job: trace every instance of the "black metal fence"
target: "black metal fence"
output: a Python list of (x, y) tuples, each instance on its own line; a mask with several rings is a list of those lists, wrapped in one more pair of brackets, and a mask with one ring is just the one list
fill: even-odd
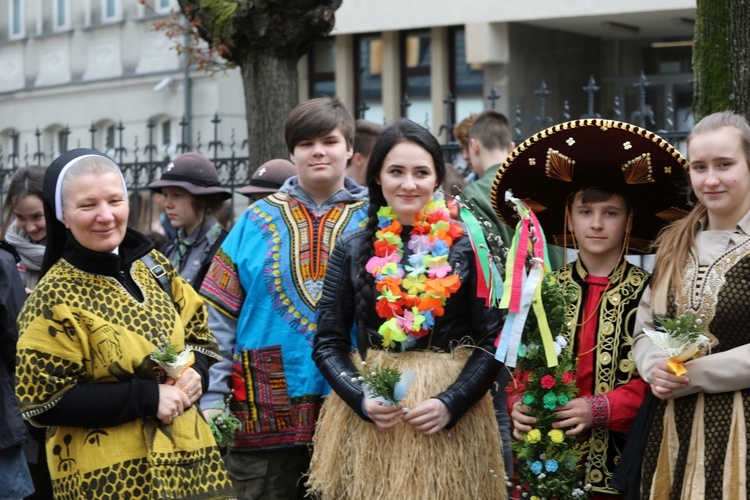
[[(124, 126), (121, 122), (116, 128), (117, 139), (114, 146), (106, 151), (120, 165), (130, 190), (136, 192), (145, 190), (147, 185), (161, 175), (161, 169), (170, 162), (170, 153), (179, 154), (191, 150), (203, 154), (212, 160), (217, 168), (222, 184), (234, 193), (235, 189), (248, 184), (251, 174), (247, 153), (247, 140), (236, 141), (236, 132), (233, 128), (228, 134), (229, 139), (226, 143), (220, 138), (227, 137), (227, 131), (222, 129), (220, 117), (216, 114), (211, 122), (213, 126), (212, 138), (204, 143), (199, 132), (191, 148), (186, 139), (186, 131), (190, 130), (188, 121), (184, 118), (179, 122), (181, 142), (173, 148), (168, 144), (159, 146), (155, 141), (155, 122), (151, 119), (147, 120), (143, 134), (146, 138), (146, 145), (139, 145), (139, 135), (134, 135), (133, 147), (127, 148), (123, 145)], [(588, 102), (587, 109), (575, 114), (571, 111), (567, 100), (563, 101), (563, 111), (561, 116), (550, 116), (546, 109), (546, 101), (551, 92), (543, 80), (535, 93), (538, 105), (538, 110), (522, 110), (520, 105), (515, 105), (513, 116), (509, 118), (513, 126), (514, 141), (518, 144), (535, 133), (554, 124), (578, 118), (604, 118), (628, 121), (647, 129), (654, 129), (655, 121), (645, 90), (650, 83), (643, 74), (639, 82), (634, 85), (639, 91), (639, 108), (627, 117), (623, 116), (619, 99), (615, 98), (610, 116), (602, 116), (595, 108), (595, 95), (600, 89), (592, 76), (581, 90), (587, 94)], [(54, 155), (74, 147), (90, 147), (96, 150), (97, 127), (92, 124), (88, 137), (71, 137), (71, 132), (67, 127), (59, 135), (59, 151), (43, 151), (40, 131), (23, 141), (15, 131), (10, 135), (11, 143), (17, 145), (10, 151), (4, 151), (0, 144), (0, 205), (4, 201), (10, 178), (18, 167), (31, 164), (48, 164)], [(447, 162), (454, 162), (460, 153), (460, 148), (452, 133), (455, 122), (453, 112), (455, 100), (449, 92), (444, 101), (447, 119), (439, 128), (439, 135)], [(667, 95), (667, 129), (652, 130), (672, 142), (681, 142), (688, 132), (677, 130), (672, 117), (671, 96)], [(494, 88), (486, 98), (488, 108), (494, 109), (500, 97)], [(405, 94), (401, 104), (402, 115), (408, 115), (409, 99)], [(367, 104), (363, 102), (358, 110), (359, 117), (366, 117)]]

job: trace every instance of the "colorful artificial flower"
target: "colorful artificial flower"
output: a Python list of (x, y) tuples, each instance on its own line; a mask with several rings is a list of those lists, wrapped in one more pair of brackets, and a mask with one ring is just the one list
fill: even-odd
[(567, 404), (570, 400), (567, 394), (558, 394), (557, 397), (557, 403), (559, 406), (563, 406)]
[(532, 472), (533, 473), (538, 475), (538, 474), (542, 473), (543, 468), (543, 464), (539, 461), (536, 461), (532, 463), (529, 467)]
[(557, 471), (558, 469), (558, 464), (556, 460), (552, 459), (551, 460), (547, 460), (544, 465), (546, 471), (552, 473)]
[(575, 382), (575, 375), (571, 372), (566, 372), (562, 375), (561, 379), (564, 384), (570, 384)]
[(537, 443), (541, 441), (541, 432), (537, 429), (533, 429), (527, 433), (525, 437), (525, 441), (529, 443)]
[(548, 432), (549, 439), (554, 443), (558, 444), (563, 442), (565, 438), (565, 436), (564, 432), (560, 429), (553, 429)]
[(556, 394), (550, 390), (549, 392), (545, 393), (543, 397), (543, 407), (548, 410), (553, 410), (557, 407), (557, 403), (558, 399)]
[(546, 389), (550, 389), (554, 387), (556, 384), (555, 378), (551, 375), (547, 374), (542, 377), (540, 381), (541, 386)]
[(410, 343), (428, 334), (434, 325), (435, 319), (443, 315), (446, 301), (461, 285), (459, 276), (452, 274), (448, 258), (453, 241), (463, 233), (460, 224), (452, 220), (444, 201), (432, 199), (425, 207), (422, 213), (418, 215), (407, 246), (413, 252), (405, 266), (401, 233), (403, 228), (390, 206), (381, 207), (378, 212), (378, 229), (374, 246), (374, 256), (369, 259), (365, 267), (368, 273), (373, 275), (379, 295), (376, 302), (376, 312), (385, 321), (378, 330), (384, 347), (393, 347), (398, 343)]
[(534, 403), (535, 401), (535, 396), (531, 393), (525, 393), (523, 396), (522, 401), (524, 405), (530, 405)]

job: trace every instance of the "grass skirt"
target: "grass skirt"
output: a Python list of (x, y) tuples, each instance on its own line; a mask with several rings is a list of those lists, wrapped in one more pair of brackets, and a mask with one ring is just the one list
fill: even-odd
[[(375, 424), (363, 420), (340, 398), (333, 392), (327, 398), (316, 426), (313, 455), (307, 485), (313, 495), (324, 500), (341, 499), (457, 499), (496, 500), (505, 498), (504, 470), (500, 439), (491, 399), (489, 394), (467, 412), (451, 430), (443, 430), (434, 435), (427, 436), (415, 431), (409, 424), (401, 424), (386, 432), (378, 430)], [(417, 376), (403, 403), (405, 407), (414, 408), (421, 402), (440, 393), (456, 380), (471, 352), (471, 348), (458, 348), (452, 354), (420, 351), (389, 354), (383, 351), (369, 351), (367, 363), (416, 370)], [(355, 355), (355, 365), (359, 367), (359, 357)]]

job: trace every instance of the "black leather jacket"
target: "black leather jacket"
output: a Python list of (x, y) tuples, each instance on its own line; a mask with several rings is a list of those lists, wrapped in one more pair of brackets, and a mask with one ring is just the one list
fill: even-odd
[(12, 254), (13, 250), (4, 241), (0, 243), (0, 430), (0, 451), (25, 443), (27, 438), (27, 430), (21, 415), (15, 395), (15, 383), (14, 372), (16, 357), (16, 347), (18, 336), (16, 320), (26, 296), (23, 283)]
[[(443, 392), (435, 396), (447, 405), (452, 417), (448, 427), (452, 427), (465, 412), (482, 398), (489, 389), (502, 365), (494, 359), (494, 342), (502, 326), (503, 314), (499, 309), (484, 307), (484, 300), (476, 297), (476, 266), (474, 254), (468, 237), (462, 236), (455, 241), (450, 250), (449, 261), (454, 273), (460, 275), (461, 287), (446, 302), (444, 315), (437, 318), (432, 333), (420, 339), (411, 350), (433, 350), (446, 352), (459, 343), (469, 341), (481, 348), (474, 350), (457, 380)], [(313, 358), (320, 370), (337, 394), (363, 418), (368, 420), (362, 410), (363, 393), (360, 384), (340, 375), (344, 372), (351, 375), (358, 372), (349, 357), (351, 350), (350, 334), (355, 318), (355, 286), (358, 273), (356, 269), (360, 254), (366, 243), (364, 229), (344, 234), (337, 242), (329, 263), (317, 317), (317, 332), (314, 343)], [(364, 319), (365, 329), (357, 329), (357, 348), (362, 354), (367, 349), (382, 349), (382, 338), (376, 333), (383, 320), (377, 314), (373, 303)], [(406, 227), (403, 232), (408, 239), (408, 232)]]

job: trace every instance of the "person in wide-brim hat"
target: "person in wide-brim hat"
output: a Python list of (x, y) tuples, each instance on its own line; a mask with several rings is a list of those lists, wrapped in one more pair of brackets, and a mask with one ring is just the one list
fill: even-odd
[[(560, 124), (538, 133), (516, 148), (497, 172), (491, 193), (494, 209), (505, 223), (515, 227), (518, 218), (513, 208), (505, 202), (507, 192), (526, 203), (536, 216), (550, 243), (575, 247), (578, 251), (577, 259), (555, 271), (555, 281), (564, 292), (565, 324), (551, 334), (562, 350), (574, 360), (571, 367), (577, 391), (575, 397), (555, 407), (555, 427), (562, 429), (586, 449), (581, 474), (593, 500), (622, 496), (614, 486), (613, 470), (624, 461), (621, 454), (627, 436), (639, 430), (632, 424), (650, 387), (636, 372), (631, 351), (637, 310), (649, 282), (649, 272), (627, 261), (625, 255), (630, 251), (645, 252), (664, 226), (688, 213), (686, 159), (669, 143), (651, 132), (627, 123), (597, 119), (587, 119)], [(509, 410), (516, 439), (520, 439), (536, 425), (539, 410), (519, 392), (511, 397)], [(546, 373), (548, 369), (544, 355), (519, 357), (516, 377), (529, 370), (535, 373)], [(520, 464), (520, 475), (525, 485), (534, 485), (539, 474), (526, 462)], [(535, 391), (539, 380), (528, 382)]]
[(688, 188), (685, 170), (689, 164), (682, 154), (664, 139), (649, 131), (628, 123), (599, 119), (584, 119), (558, 124), (534, 135), (512, 151), (505, 163), (498, 170), (491, 193), (492, 202), (496, 212), (503, 222), (511, 227), (516, 227), (518, 217), (512, 206), (505, 201), (505, 192), (510, 189), (514, 197), (525, 200), (537, 216), (551, 243), (568, 246), (574, 244), (571, 235), (565, 233), (567, 196), (583, 188), (594, 187), (620, 194), (632, 202), (632, 225), (628, 247), (635, 252), (647, 253), (658, 232), (668, 224), (683, 217), (690, 208), (687, 197)]
[(250, 198), (256, 200), (277, 192), (286, 181), (291, 177), (297, 175), (297, 168), (293, 163), (285, 159), (272, 159), (262, 164), (253, 174), (249, 184), (236, 190), (237, 192)]
[(191, 284), (195, 289), (199, 289), (212, 258), (226, 236), (227, 232), (218, 221), (216, 216), (227, 198), (231, 198), (231, 192), (221, 186), (217, 171), (213, 163), (207, 158), (195, 152), (189, 152), (175, 157), (164, 169), (159, 180), (147, 186), (153, 191), (161, 193), (164, 197), (164, 208), (171, 223), (177, 230), (177, 235), (164, 247), (163, 252), (178, 270), (183, 278)]

